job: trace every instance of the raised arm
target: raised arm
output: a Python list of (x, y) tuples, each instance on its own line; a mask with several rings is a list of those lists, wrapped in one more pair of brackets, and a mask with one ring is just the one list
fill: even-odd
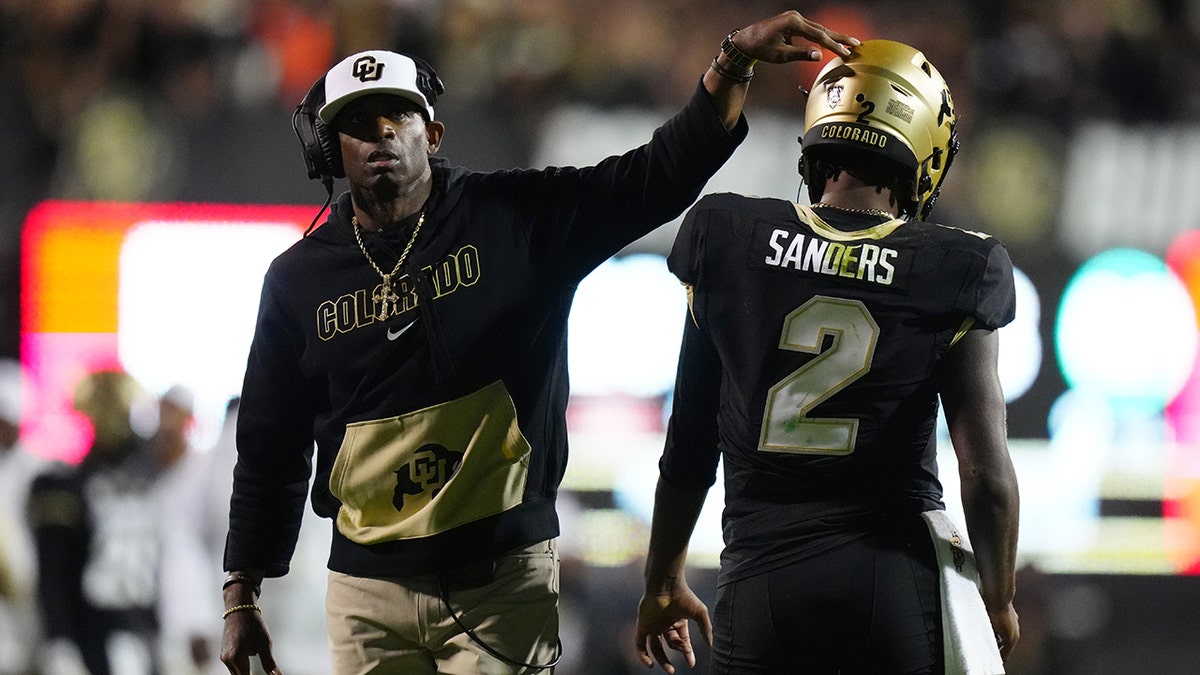
[(821, 51), (817, 47), (828, 49), (841, 56), (849, 55), (848, 45), (860, 44), (858, 39), (828, 29), (804, 17), (796, 10), (790, 10), (735, 31), (723, 44), (722, 49), (704, 76), (703, 82), (727, 128), (732, 129), (741, 115), (748, 87), (756, 62), (780, 63), (821, 60)]
[(1018, 618), (1012, 604), (1015, 591), (1015, 562), (1018, 536), (1019, 496), (1016, 475), (1007, 447), (1005, 404), (997, 372), (998, 334), (991, 330), (970, 330), (950, 350), (941, 370), (941, 395), (951, 439), (958, 459), (963, 503), (969, 537), (974, 549), (981, 580), (981, 591), (1003, 658), (1007, 659), (1019, 637)]

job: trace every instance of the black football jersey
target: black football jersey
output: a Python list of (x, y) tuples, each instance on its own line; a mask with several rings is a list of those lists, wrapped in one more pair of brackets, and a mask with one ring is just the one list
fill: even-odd
[(726, 495), (724, 573), (737, 576), (836, 544), (842, 537), (853, 536), (872, 515), (944, 508), (936, 467), (937, 388), (934, 373), (957, 337), (970, 328), (996, 329), (1012, 320), (1016, 308), (1012, 264), (1004, 245), (986, 235), (924, 222), (820, 210), (782, 200), (722, 194), (705, 197), (687, 213), (669, 258), (669, 269), (689, 287), (691, 312), (685, 331), (666, 447), (660, 465), (664, 480), (683, 488), (702, 488), (714, 482), (719, 457), (723, 457)]

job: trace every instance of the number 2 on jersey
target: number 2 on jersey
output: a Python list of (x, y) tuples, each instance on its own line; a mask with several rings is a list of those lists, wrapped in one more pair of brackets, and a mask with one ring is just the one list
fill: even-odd
[[(850, 418), (820, 418), (808, 416), (812, 409), (867, 373), (870, 369), (880, 328), (861, 301), (824, 296), (816, 296), (788, 314), (784, 322), (779, 348), (818, 355), (771, 387), (766, 400), (759, 450), (765, 452), (833, 455), (846, 455), (854, 452), (859, 420)], [(821, 348), (827, 336), (832, 336), (832, 344), (822, 352)]]

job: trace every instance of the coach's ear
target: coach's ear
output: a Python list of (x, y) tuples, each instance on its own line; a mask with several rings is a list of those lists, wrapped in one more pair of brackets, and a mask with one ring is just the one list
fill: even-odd
[(443, 136), (445, 132), (445, 126), (442, 122), (435, 120), (431, 120), (426, 123), (427, 153), (431, 156), (438, 151)]

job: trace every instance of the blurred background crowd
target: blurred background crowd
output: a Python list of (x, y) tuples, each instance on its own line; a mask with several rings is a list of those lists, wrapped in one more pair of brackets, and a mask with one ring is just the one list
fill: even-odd
[[(436, 110), (449, 129), (440, 153), (458, 164), (481, 170), (536, 165), (546, 157), (546, 128), (566, 110), (639, 111), (656, 124), (687, 99), (726, 33), (786, 8), (860, 38), (885, 37), (916, 45), (940, 69), (954, 91), (964, 148), (935, 212), (939, 220), (996, 234), (1008, 244), (1019, 267), (1059, 280), (1092, 249), (1141, 238), (1156, 246), (1153, 233), (1112, 226), (1112, 240), (1075, 248), (1071, 217), (1102, 225), (1121, 205), (1170, 211), (1173, 233), (1200, 226), (1200, 0), (1069, 0), (808, 2), (677, 0), (0, 0), (0, 358), (21, 359), (22, 226), (30, 209), (43, 200), (312, 205), (314, 216), (326, 194), (306, 178), (289, 115), (313, 82), (341, 57), (361, 49), (384, 48), (420, 54), (434, 65), (448, 88)], [(0, 497), (9, 516), (19, 513), (37, 474), (59, 477), (43, 487), (51, 497), (27, 538), (0, 538), (0, 604), (62, 596), (36, 592), (36, 571), (53, 569), (37, 552), (68, 556), (77, 533), (62, 510), (83, 483), (119, 464), (114, 511), (155, 516), (141, 525), (166, 561), (161, 567), (178, 575), (149, 583), (127, 632), (140, 636), (142, 620), (172, 640), (165, 651), (180, 664), (199, 663), (215, 672), (217, 618), (194, 631), (171, 608), (216, 612), (220, 532), (188, 534), (174, 524), (209, 525), (196, 500), (227, 500), (227, 445), (186, 449), (190, 396), (185, 388), (132, 395), (122, 375), (109, 373), (79, 385), (121, 407), (127, 420), (142, 400), (153, 412), (120, 433), (120, 460), (61, 467), (42, 461), (36, 448), (18, 448), (20, 415), (9, 412), (0, 423)], [(1196, 584), (1177, 578), (1164, 587), (1145, 577), (1070, 583), (1031, 573), (1018, 599), (1026, 631), (1012, 673), (1116, 673), (1151, 652), (1161, 660), (1149, 672), (1195, 672), (1200, 654), (1175, 639), (1172, 629), (1200, 636)], [(639, 575), (635, 566), (586, 569), (568, 556), (564, 600), (565, 630), (578, 646), (559, 673), (634, 673), (622, 627), (633, 616)], [(287, 673), (322, 672), (320, 597), (320, 540), (313, 569), (301, 565), (288, 586), (267, 587), (284, 619), (279, 639), (308, 661), (279, 655)], [(1095, 197), (1080, 203), (1066, 168), (1082, 138), (1102, 138), (1113, 128), (1155, 142), (1162, 153), (1141, 161), (1142, 146), (1113, 162), (1139, 170), (1082, 186)], [(783, 120), (783, 129), (803, 118), (803, 94), (819, 66), (759, 67), (746, 110), (753, 135), (757, 120)], [(0, 675), (68, 671), (72, 659), (31, 641), (8, 661), (0, 652)], [(184, 487), (169, 466), (194, 453), (204, 488)], [(777, 151), (794, 168), (758, 193), (779, 196), (776, 185), (796, 187), (794, 143)], [(1045, 416), (1026, 424), (1020, 401), (1009, 414), (1018, 430), (1044, 436)], [(565, 143), (587, 144), (600, 128), (569, 128)], [(35, 613), (0, 627), (35, 626), (51, 609), (26, 607)], [(130, 642), (108, 659), (138, 659)], [(40, 460), (18, 470), (13, 450)], [(1151, 598), (1160, 611), (1138, 613), (1140, 599)], [(567, 498), (564, 521), (578, 505)], [(80, 414), (96, 414), (77, 399)]]
[[(283, 203), (309, 203), (320, 197), (319, 188), (304, 181), (288, 116), (313, 81), (341, 56), (365, 48), (412, 50), (433, 63), (448, 86), (437, 113), (450, 127), (442, 153), (458, 163), (482, 170), (530, 164), (542, 119), (563, 104), (670, 109), (688, 96), (721, 38), (732, 28), (794, 6), (786, 2), (697, 0), (166, 0), (2, 0), (0, 14), (0, 154), (6, 166), (0, 188), (0, 271), (4, 274), (0, 353), (15, 354), (19, 227), (29, 206), (45, 198)], [(1076, 124), (1094, 118), (1169, 125), (1200, 118), (1200, 11), (1195, 0), (1014, 0), (973, 4), (943, 0), (888, 0), (875, 2), (805, 2), (796, 7), (809, 17), (863, 38), (883, 36), (920, 46), (953, 86), (967, 148), (979, 147), (985, 128), (1016, 124), (1027, 129), (1027, 139), (1054, 156)], [(747, 112), (776, 110), (795, 115), (803, 110), (796, 86), (810, 83), (815, 68), (761, 68)], [(1024, 163), (1031, 175), (1014, 187), (1054, 188), (1040, 180), (1040, 155)], [(1023, 231), (1012, 243), (1036, 242), (1039, 233)], [(971, 189), (966, 175), (959, 175), (958, 189)]]

